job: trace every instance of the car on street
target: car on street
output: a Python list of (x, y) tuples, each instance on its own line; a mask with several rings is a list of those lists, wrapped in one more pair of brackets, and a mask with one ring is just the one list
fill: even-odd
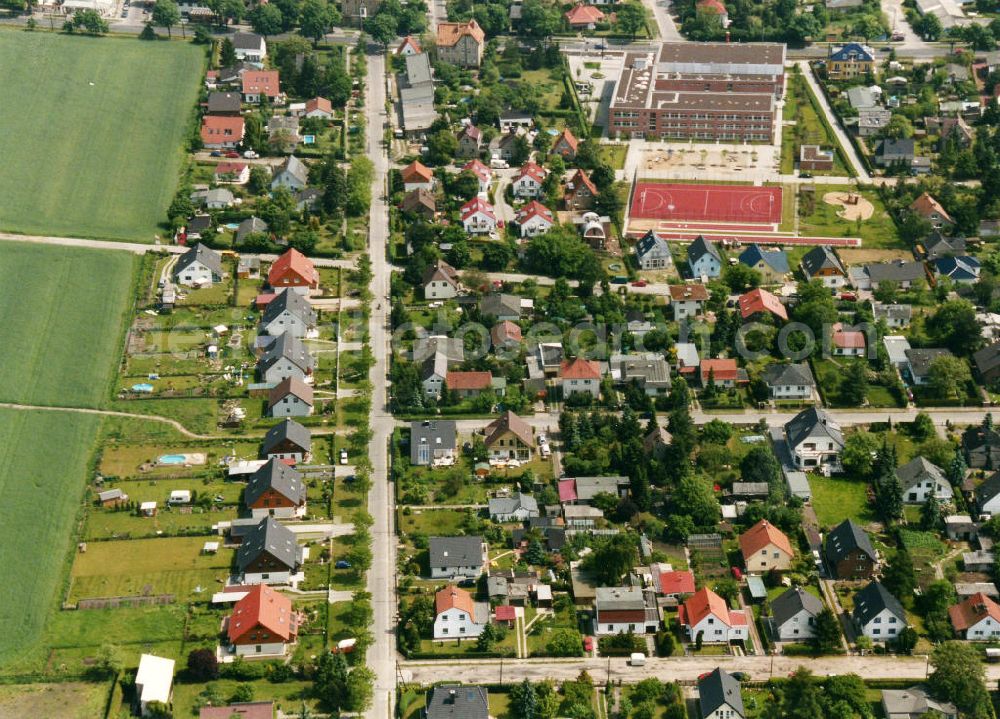
[(230, 158), (239, 158), (240, 154), (234, 151), (230, 151), (225, 153), (225, 157)]
[(648, 283), (647, 282), (646, 280), (640, 280), (642, 279), (635, 281), (634, 281), (630, 284), (634, 287), (646, 287)]
[(215, 150), (210, 153), (211, 158), (212, 157), (223, 157), (222, 152)]
[(804, 179), (810, 179), (813, 177), (812, 173), (808, 172), (800, 172), (799, 178)]

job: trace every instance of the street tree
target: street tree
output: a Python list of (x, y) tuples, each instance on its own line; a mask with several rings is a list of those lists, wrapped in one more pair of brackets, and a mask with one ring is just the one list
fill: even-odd
[(181, 16), (177, 5), (174, 0), (156, 0), (152, 12), (152, 22), (156, 25), (164, 27), (168, 30), (168, 37), (171, 37), (171, 28), (180, 22)]
[(300, 10), (300, 34), (313, 41), (314, 47), (340, 20), (340, 14), (336, 7), (330, 4), (325, 0), (303, 0)]
[(266, 39), (283, 31), (284, 20), (280, 9), (273, 3), (259, 4), (250, 14), (249, 18), (252, 30)]

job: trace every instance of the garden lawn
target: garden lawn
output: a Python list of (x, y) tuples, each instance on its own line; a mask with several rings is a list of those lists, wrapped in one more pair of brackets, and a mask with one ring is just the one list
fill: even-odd
[(178, 537), (89, 543), (86, 552), (77, 554), (73, 565), (71, 599), (147, 594), (175, 594), (179, 600), (198, 597), (207, 598), (229, 576), (234, 552), (223, 549), (213, 556), (200, 553), (207, 537)]
[(0, 43), (0, 66), (19, 70), (4, 74), (3, 101), (0, 105), (0, 157), (4, 157), (4, 172), (0, 174), (0, 229), (22, 233), (108, 238), (152, 242), (174, 193), (205, 62), (204, 50), (190, 43), (144, 42), (134, 39), (75, 37), (46, 33), (31, 33), (4, 29)]
[(98, 416), (50, 411), (0, 410), (0, 483), (4, 501), (0, 506), (0, 543), (7, 558), (5, 578), (0, 587), (0, 621), (6, 628), (0, 636), (0, 667), (31, 649), (41, 634), (46, 619), (61, 599), (60, 582), (70, 544), (72, 525), (82, 497), (85, 471), (100, 423)]
[[(7, 357), (0, 364), (0, 401), (57, 406), (98, 406), (107, 395), (117, 360), (135, 259), (129, 253), (14, 243), (3, 243), (0, 267), (0, 287), (18, 290), (0, 293), (0, 316), (3, 322)], [(0, 173), (0, 206), (3, 202), (4, 173)], [(10, 133), (0, 132), (0, 157), (4, 156), (3, 138)], [(0, 65), (4, 52), (0, 42)], [(10, 33), (0, 32), (5, 41)], [(0, 109), (0, 127), (4, 123)]]
[(812, 505), (822, 528), (831, 529), (845, 519), (850, 518), (859, 523), (863, 524), (874, 519), (867, 497), (867, 484), (861, 481), (824, 477), (810, 473), (808, 479), (812, 494)]
[(837, 216), (838, 207), (825, 203), (823, 197), (830, 192), (845, 192), (845, 185), (825, 185), (819, 184), (814, 186), (815, 200), (814, 211), (800, 218), (799, 233), (803, 236), (837, 237), (842, 236), (856, 237), (860, 236), (863, 242), (863, 247), (873, 249), (905, 249), (905, 245), (900, 238), (895, 225), (876, 192), (869, 190), (861, 190), (861, 196), (873, 204), (873, 216), (862, 222), (859, 230), (856, 222), (843, 219)]
[(60, 716), (64, 719), (90, 719), (94, 717), (104, 716), (104, 711), (110, 689), (107, 684), (79, 683), (56, 683), (0, 686), (0, 716), (5, 717), (27, 716), (48, 717)]

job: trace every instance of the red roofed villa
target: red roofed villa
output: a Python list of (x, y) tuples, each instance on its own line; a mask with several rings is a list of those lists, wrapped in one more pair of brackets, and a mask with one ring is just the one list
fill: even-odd
[(745, 641), (748, 637), (747, 615), (741, 610), (730, 610), (726, 600), (707, 588), (702, 588), (687, 599), (678, 609), (677, 622), (687, 630), (689, 640), (694, 642), (701, 633), (703, 643), (728, 643), (732, 641)]
[(408, 192), (415, 189), (422, 188), (428, 190), (433, 190), (433, 172), (419, 161), (415, 161), (401, 169), (401, 174), (405, 191)]
[(289, 289), (302, 294), (308, 294), (308, 292), (319, 288), (319, 274), (312, 262), (298, 250), (291, 248), (278, 258), (272, 265), (268, 274), (268, 283), (277, 293)]
[(227, 636), (233, 652), (238, 656), (284, 656), (288, 644), (295, 643), (299, 622), (297, 614), (293, 612), (291, 600), (267, 585), (261, 584), (252, 587), (245, 596), (236, 603), (232, 614), (228, 619)]
[(487, 371), (448, 371), (445, 377), (445, 385), (448, 391), (455, 392), (460, 398), (474, 397), (491, 388), (493, 379), (492, 374)]
[(790, 569), (794, 555), (794, 551), (788, 537), (776, 527), (766, 520), (760, 520), (758, 523), (739, 536), (739, 543), (745, 566), (749, 573), (761, 573), (773, 570), (781, 571)]
[(596, 24), (604, 20), (605, 14), (599, 9), (591, 5), (582, 4), (578, 4), (565, 13), (564, 16), (572, 29), (584, 29), (591, 30), (595, 29)]
[(991, 641), (1000, 638), (1000, 604), (984, 594), (980, 592), (949, 608), (949, 616), (956, 634), (968, 641)]
[(654, 575), (654, 581), (659, 593), (667, 597), (679, 598), (682, 595), (693, 594), (696, 590), (694, 574), (689, 571), (664, 571)]
[(601, 375), (599, 362), (578, 358), (570, 360), (565, 360), (561, 362), (558, 376), (562, 387), (563, 397), (567, 398), (573, 394), (578, 392), (590, 394), (595, 399), (599, 397)]
[(242, 90), (246, 103), (259, 103), (262, 96), (272, 100), (276, 99), (280, 94), (279, 72), (275, 70), (246, 70), (242, 77)]
[(202, 118), (200, 136), (205, 149), (230, 149), (239, 146), (244, 137), (245, 126), (243, 117), (207, 115)]
[(832, 335), (831, 339), (834, 355), (841, 356), (863, 356), (866, 346), (866, 340), (863, 332), (854, 330), (846, 330), (842, 323), (838, 322), (832, 326)]
[(769, 291), (757, 288), (739, 297), (739, 305), (741, 314), (744, 319), (758, 313), (769, 313), (785, 321), (788, 319), (787, 310), (778, 297)]
[(739, 370), (735, 359), (705, 359), (700, 362), (700, 376), (702, 386), (706, 386), (711, 379), (717, 387), (731, 388), (748, 381), (744, 373)]
[(491, 338), (493, 343), (494, 349), (511, 344), (515, 345), (519, 345), (522, 340), (522, 332), (520, 326), (509, 320), (503, 320), (495, 325), (491, 330)]

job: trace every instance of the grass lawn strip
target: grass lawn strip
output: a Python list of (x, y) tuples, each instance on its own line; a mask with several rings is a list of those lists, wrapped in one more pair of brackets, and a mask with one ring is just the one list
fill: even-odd
[(0, 287), (18, 288), (17, 292), (0, 293), (0, 317), (4, 318), (5, 340), (8, 346), (19, 348), (0, 364), (0, 401), (59, 406), (99, 406), (107, 393), (115, 365), (135, 259), (126, 253), (5, 242), (0, 270)]
[(204, 49), (189, 43), (152, 43), (131, 39), (96, 39), (43, 33), (30, 33), (4, 29), (0, 46), (0, 67), (18, 67), (18, 73), (5, 73), (4, 102), (0, 104), (0, 157), (4, 157), (4, 172), (0, 174), (0, 228), (20, 233), (78, 236), (152, 242), (175, 190), (204, 60)]
[(71, 528), (82, 498), (83, 478), (100, 422), (100, 417), (72, 413), (0, 409), (0, 435), (5, 439), (0, 448), (0, 484), (5, 500), (0, 508), (0, 541), (9, 560), (5, 580), (0, 587), (0, 619), (7, 628), (0, 636), (0, 666), (29, 650), (41, 634), (46, 620), (59, 601), (59, 587), (71, 539)]

